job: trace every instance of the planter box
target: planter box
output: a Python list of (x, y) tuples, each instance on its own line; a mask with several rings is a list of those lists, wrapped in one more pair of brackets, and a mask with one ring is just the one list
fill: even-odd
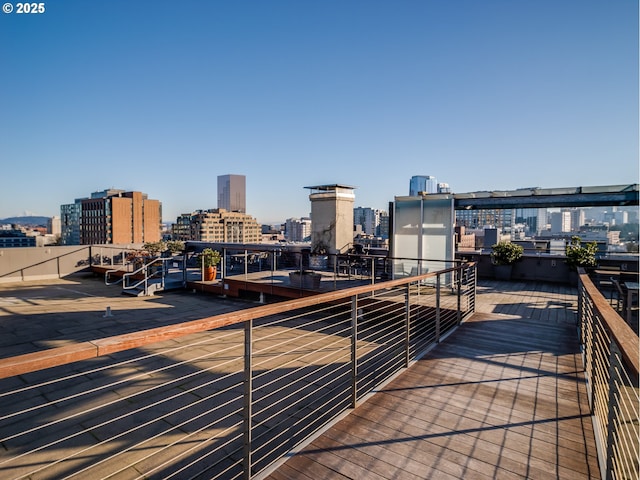
[(213, 266), (215, 267), (205, 267), (204, 270), (204, 276), (203, 281), (215, 281), (217, 274), (217, 267)]
[(512, 265), (494, 265), (494, 271), (496, 280), (504, 280), (506, 281), (511, 280), (511, 276), (513, 267)]
[(296, 288), (311, 289), (318, 289), (320, 284), (321, 279), (321, 275), (317, 273), (304, 271), (305, 272), (289, 272), (289, 281), (291, 286)]

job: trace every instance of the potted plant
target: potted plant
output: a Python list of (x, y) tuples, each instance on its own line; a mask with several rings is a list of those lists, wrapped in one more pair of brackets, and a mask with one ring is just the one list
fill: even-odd
[(219, 252), (210, 248), (205, 248), (199, 255), (199, 259), (201, 266), (203, 269), (203, 281), (214, 281), (217, 275), (217, 265), (220, 263), (221, 257)]
[(497, 280), (510, 280), (512, 268), (513, 264), (522, 257), (524, 250), (522, 246), (514, 243), (505, 241), (492, 245), (491, 260), (494, 266), (494, 270)]
[(149, 251), (144, 250), (136, 250), (129, 252), (126, 256), (126, 261), (133, 265), (133, 271), (138, 270), (142, 268), (150, 257)]
[(162, 252), (166, 250), (166, 243), (162, 241), (156, 242), (148, 242), (144, 243), (143, 248), (145, 250), (149, 253), (150, 256), (155, 257), (159, 256)]
[(171, 255), (175, 255), (184, 251), (185, 243), (182, 241), (176, 240), (172, 240), (167, 242), (166, 243), (166, 247), (168, 251), (169, 251)]
[(572, 285), (578, 285), (577, 267), (581, 267), (588, 269), (595, 268), (597, 265), (596, 254), (598, 249), (597, 242), (594, 241), (583, 244), (581, 238), (578, 236), (573, 236), (569, 244), (566, 245), (565, 250), (566, 259), (565, 262), (568, 266), (570, 270), (570, 275), (569, 280)]

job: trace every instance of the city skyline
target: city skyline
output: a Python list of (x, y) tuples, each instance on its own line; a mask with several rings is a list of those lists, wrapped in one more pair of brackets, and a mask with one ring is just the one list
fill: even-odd
[(27, 211), (46, 216), (59, 215), (60, 206), (93, 191), (115, 188), (143, 191), (162, 202), (164, 222), (173, 222), (181, 213), (216, 207), (216, 177), (233, 171), (246, 176), (247, 211), (261, 223), (281, 223), (287, 218), (308, 216), (311, 207), (305, 185), (341, 183), (357, 186), (355, 204), (386, 210), (395, 196), (406, 195), (409, 178), (426, 173), (450, 184), (452, 192), (638, 183), (638, 6), (636, 2), (556, 1), (531, 2), (407, 1), (393, 2), (244, 2), (183, 2), (179, 5), (118, 1), (93, 5), (75, 1), (48, 3), (44, 14), (0, 14), (0, 54), (6, 73), (0, 80), (5, 95), (0, 120), (0, 156), (5, 169), (0, 196), (0, 219)]

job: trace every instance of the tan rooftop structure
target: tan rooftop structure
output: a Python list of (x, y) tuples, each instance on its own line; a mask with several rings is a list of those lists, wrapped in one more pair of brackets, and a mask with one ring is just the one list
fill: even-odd
[(355, 196), (354, 191), (355, 187), (342, 184), (330, 184), (304, 187), (311, 190), (309, 197), (311, 204), (312, 233), (311, 238), (312, 250), (319, 253), (332, 254), (344, 252), (353, 242), (353, 235), (354, 215), (353, 211)]

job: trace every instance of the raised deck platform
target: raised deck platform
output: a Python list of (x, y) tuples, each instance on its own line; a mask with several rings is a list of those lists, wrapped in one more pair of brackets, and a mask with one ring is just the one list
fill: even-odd
[(492, 479), (537, 478), (577, 479), (600, 478), (591, 419), (587, 402), (576, 332), (576, 292), (567, 286), (484, 281), (478, 286), (477, 314), (427, 356), (376, 393), (373, 397), (293, 456), (268, 478), (272, 480), (365, 478), (369, 479), (480, 478)]
[[(475, 316), (422, 359), (379, 391), (270, 474), (270, 479), (419, 478), (600, 478), (577, 343), (575, 290), (561, 285), (480, 281)], [(9, 356), (157, 326), (168, 325), (253, 305), (185, 291), (144, 298), (126, 297), (97, 279), (77, 279), (44, 283), (23, 283), (0, 288), (0, 295), (3, 356)], [(22, 457), (26, 472), (37, 462), (48, 461), (44, 452)], [(105, 455), (114, 444), (106, 442), (95, 447), (99, 456), (103, 448)], [(12, 436), (11, 425), (0, 426), (0, 435)], [(0, 461), (13, 462), (6, 451)], [(111, 306), (113, 316), (105, 316), (105, 307)], [(221, 347), (213, 342), (210, 349), (217, 350)], [(141, 423), (132, 418), (132, 427)], [(90, 444), (94, 438), (81, 438)], [(40, 441), (34, 433), (33, 442)]]

